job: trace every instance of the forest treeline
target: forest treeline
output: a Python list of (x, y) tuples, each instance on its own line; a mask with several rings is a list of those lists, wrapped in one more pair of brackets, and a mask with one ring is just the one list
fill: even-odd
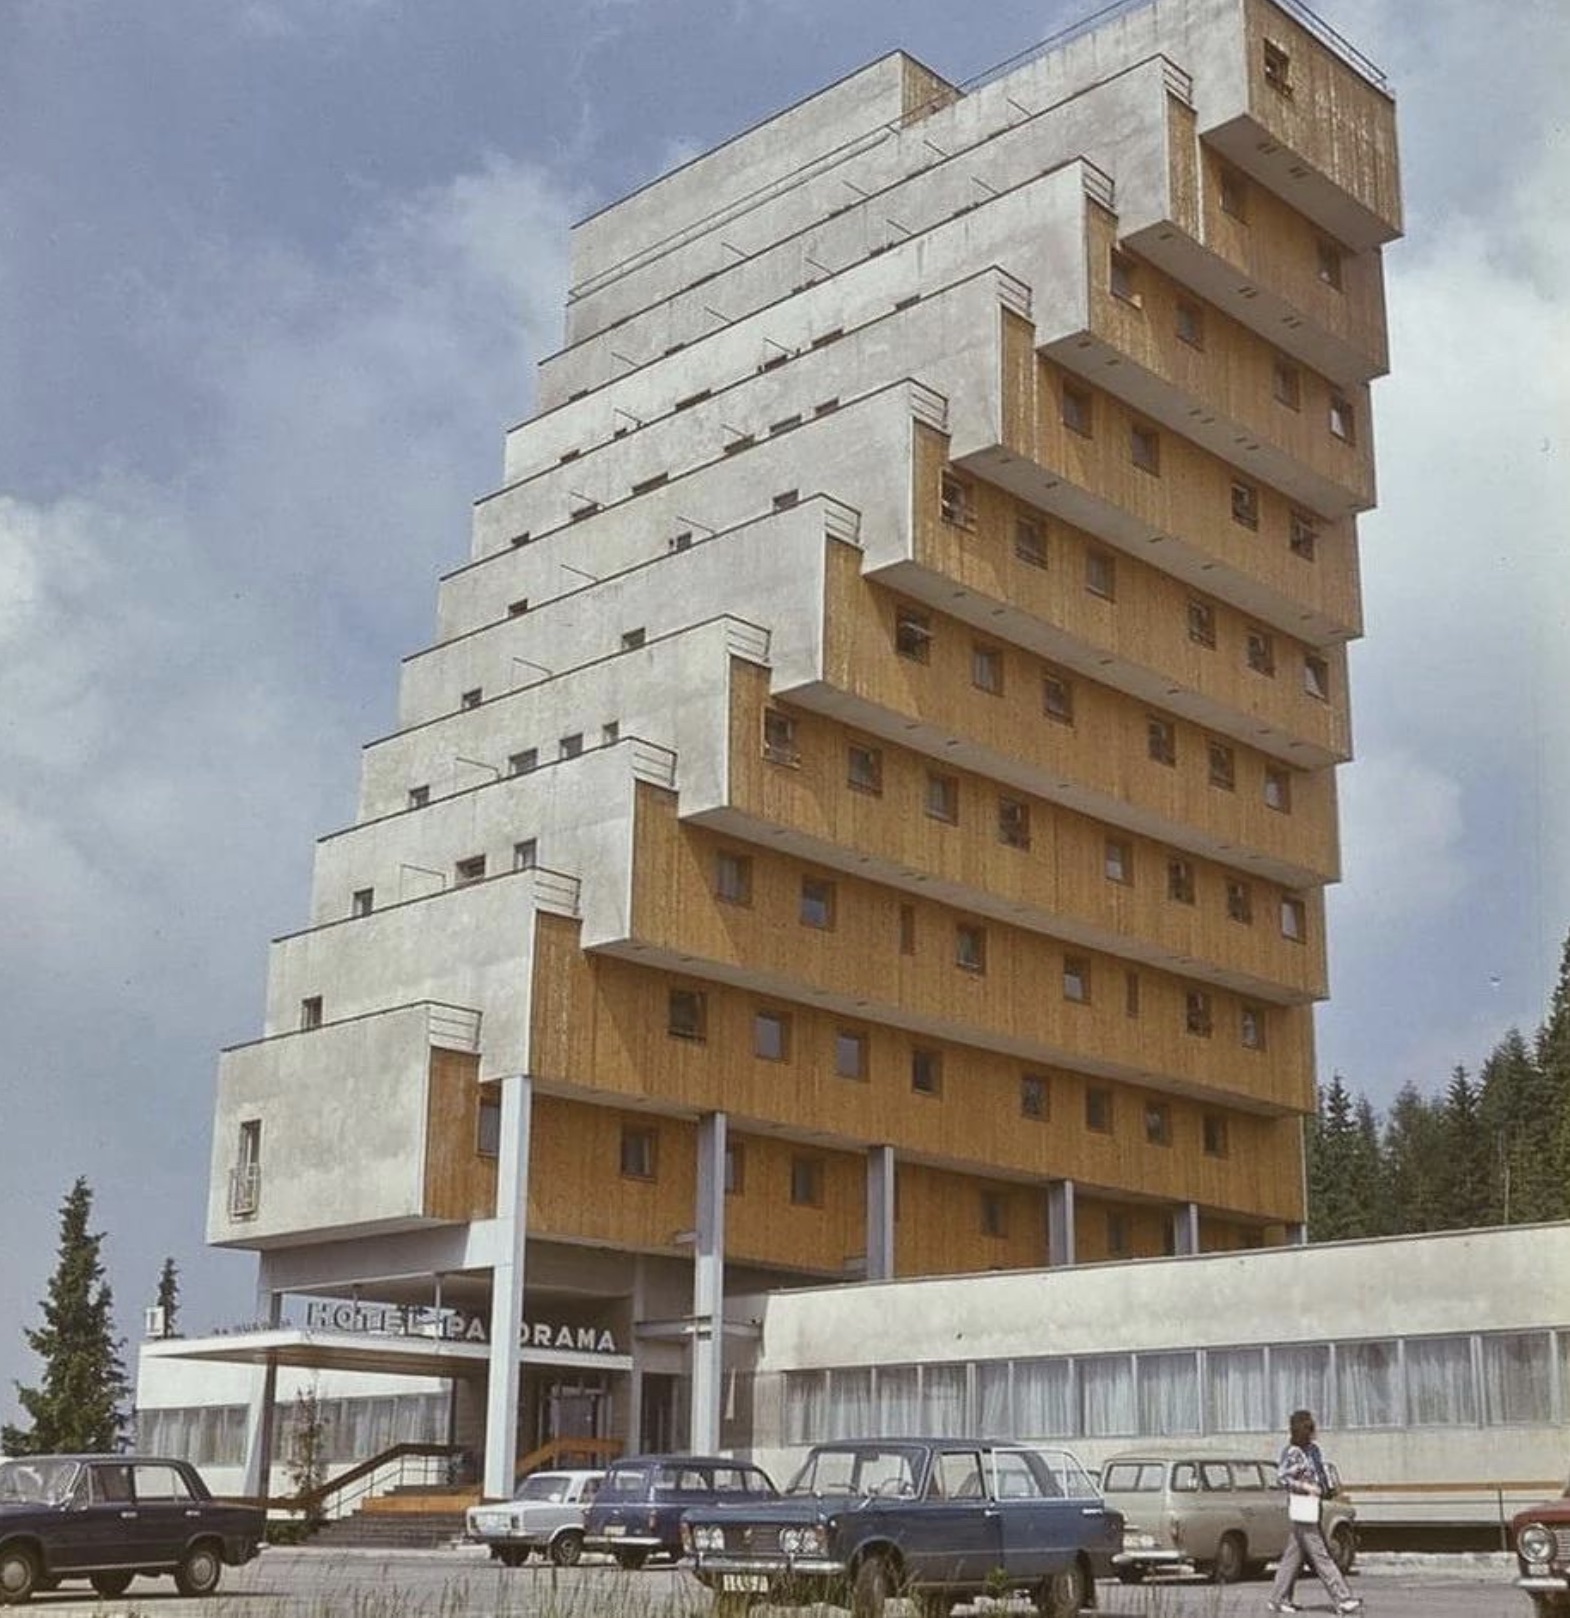
[(1307, 1131), (1309, 1240), (1322, 1241), (1570, 1218), (1570, 943), (1567, 939), (1547, 1016), (1531, 1038), (1512, 1028), (1495, 1047), (1475, 1077), (1458, 1065), (1441, 1094), (1423, 1095), (1413, 1083), (1405, 1086), (1382, 1117), (1363, 1094), (1354, 1095), (1339, 1074), (1320, 1089), (1318, 1110)]

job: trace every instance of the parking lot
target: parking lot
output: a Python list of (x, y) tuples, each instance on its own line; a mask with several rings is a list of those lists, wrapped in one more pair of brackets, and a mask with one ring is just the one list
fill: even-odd
[[(228, 1569), (220, 1595), (207, 1601), (180, 1599), (169, 1579), (138, 1579), (118, 1601), (100, 1601), (83, 1587), (36, 1597), (29, 1608), (39, 1618), (123, 1618), (203, 1614), (205, 1618), (509, 1618), (695, 1618), (708, 1612), (710, 1597), (684, 1569), (661, 1567), (630, 1574), (606, 1565), (557, 1570), (537, 1562), (515, 1570), (502, 1570), (472, 1548), (384, 1555), (366, 1552), (273, 1548), (245, 1569)], [(1352, 1580), (1371, 1618), (1531, 1618), (1528, 1599), (1511, 1587), (1513, 1559), (1498, 1555), (1440, 1557), (1369, 1556)], [(1258, 1581), (1223, 1587), (1198, 1582), (1162, 1581), (1138, 1588), (1103, 1582), (1098, 1588), (1099, 1618), (1261, 1618), (1269, 1586)], [(1331, 1605), (1314, 1583), (1299, 1587), (1304, 1611), (1328, 1613)], [(977, 1612), (1024, 1613), (1030, 1609), (984, 1603)]]

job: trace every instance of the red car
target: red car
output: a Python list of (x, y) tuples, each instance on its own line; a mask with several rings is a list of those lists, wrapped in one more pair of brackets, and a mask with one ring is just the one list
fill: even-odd
[(1570, 1613), (1570, 1485), (1563, 1496), (1525, 1509), (1512, 1519), (1511, 1530), (1520, 1569), (1515, 1585), (1530, 1595), (1538, 1615)]

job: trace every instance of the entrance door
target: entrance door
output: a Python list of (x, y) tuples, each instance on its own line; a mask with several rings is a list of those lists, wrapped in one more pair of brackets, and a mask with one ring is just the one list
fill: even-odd
[(642, 1410), (639, 1438), (640, 1453), (662, 1453), (679, 1452), (687, 1448), (686, 1384), (683, 1378), (671, 1374), (645, 1373), (642, 1380)]
[[(530, 1422), (520, 1427), (520, 1437), (528, 1440), (519, 1447), (534, 1453), (553, 1445), (556, 1454), (571, 1458), (571, 1441), (609, 1437), (614, 1415), (610, 1375), (579, 1371), (565, 1372), (526, 1371), (520, 1419), (527, 1409)], [(568, 1464), (568, 1459), (558, 1459), (550, 1464)]]

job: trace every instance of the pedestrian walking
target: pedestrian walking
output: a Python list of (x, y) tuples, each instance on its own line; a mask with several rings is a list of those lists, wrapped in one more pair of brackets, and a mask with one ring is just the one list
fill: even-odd
[(1364, 1602), (1352, 1594), (1325, 1541), (1320, 1522), (1322, 1501), (1335, 1491), (1316, 1439), (1316, 1424), (1312, 1412), (1300, 1408), (1289, 1417), (1289, 1440), (1278, 1460), (1278, 1481), (1288, 1492), (1290, 1537), (1279, 1562), (1268, 1608), (1272, 1613), (1296, 1613), (1301, 1610), (1292, 1599), (1295, 1581), (1305, 1561), (1313, 1568), (1332, 1600), (1336, 1613), (1349, 1614), (1361, 1611)]

